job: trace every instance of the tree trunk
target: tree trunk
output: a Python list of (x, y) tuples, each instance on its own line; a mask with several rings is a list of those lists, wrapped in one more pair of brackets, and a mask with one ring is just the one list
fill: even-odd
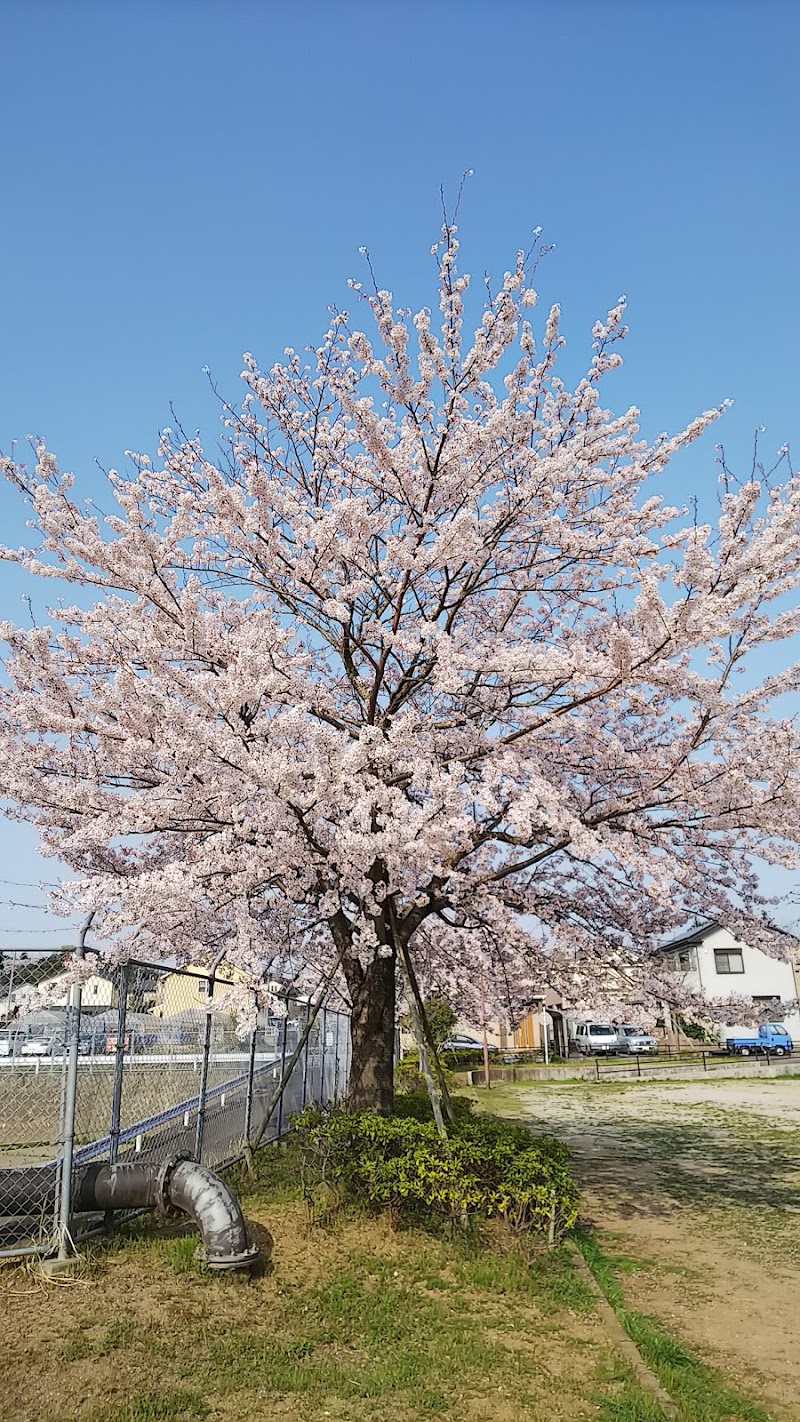
[(352, 1004), (351, 1027), (351, 1062), (348, 1102), (353, 1109), (373, 1108), (382, 1114), (389, 1114), (393, 1109), (394, 1089), (395, 980), (395, 953), (390, 957), (378, 957), (365, 969), (356, 958), (346, 957), (343, 965)]

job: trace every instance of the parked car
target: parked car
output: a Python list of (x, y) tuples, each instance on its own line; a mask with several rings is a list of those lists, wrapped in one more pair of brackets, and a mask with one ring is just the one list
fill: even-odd
[[(100, 1042), (98, 1048), (99, 1051), (106, 1054), (116, 1054), (119, 1037), (119, 1032), (109, 1032)], [(123, 1052), (129, 1052), (131, 1045), (131, 1037), (129, 1031), (124, 1034)]]
[(579, 1051), (584, 1055), (599, 1054), (607, 1055), (618, 1052), (620, 1048), (617, 1029), (609, 1023), (582, 1023), (577, 1026), (575, 1037), (575, 1043)]
[[(445, 1041), (441, 1044), (440, 1051), (447, 1052), (483, 1051), (483, 1041), (466, 1034), (456, 1034)], [(491, 1043), (487, 1047), (490, 1053), (495, 1052), (499, 1049)]]
[(42, 1036), (35, 1036), (26, 1039), (22, 1042), (19, 1055), (23, 1057), (43, 1057), (49, 1055), (54, 1048), (55, 1039), (49, 1038)]
[(648, 1053), (657, 1052), (659, 1043), (656, 1038), (639, 1027), (631, 1024), (621, 1024), (617, 1027), (618, 1045), (619, 1051), (623, 1053)]
[(782, 1024), (766, 1023), (759, 1026), (757, 1033), (746, 1037), (727, 1037), (725, 1041), (725, 1051), (747, 1057), (756, 1053), (781, 1057), (792, 1054), (794, 1042)]

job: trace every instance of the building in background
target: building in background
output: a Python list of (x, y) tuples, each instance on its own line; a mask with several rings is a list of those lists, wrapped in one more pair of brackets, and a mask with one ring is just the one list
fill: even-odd
[[(796, 967), (792, 962), (773, 958), (761, 950), (740, 942), (722, 925), (712, 921), (662, 945), (660, 951), (668, 968), (682, 977), (687, 987), (710, 999), (741, 994), (770, 1009), (770, 1020), (783, 1023), (795, 1042), (800, 1043), (800, 1016)], [(720, 1026), (722, 1041), (729, 1035), (740, 1035), (752, 1030), (745, 1025)]]
[(563, 1011), (561, 997), (548, 988), (545, 993), (532, 999), (525, 1014), (514, 1026), (512, 1034), (513, 1047), (517, 1050), (543, 1050), (545, 1029), (548, 1037), (548, 1051), (554, 1055), (566, 1057), (569, 1051), (570, 1030), (568, 1021)]

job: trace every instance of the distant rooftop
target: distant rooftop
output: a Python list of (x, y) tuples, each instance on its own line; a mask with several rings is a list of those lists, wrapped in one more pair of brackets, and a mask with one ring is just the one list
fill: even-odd
[(716, 921), (711, 921), (696, 926), (690, 931), (685, 931), (678, 936), (658, 946), (657, 952), (671, 952), (684, 947), (697, 946), (703, 942), (711, 933), (720, 929), (723, 925)]

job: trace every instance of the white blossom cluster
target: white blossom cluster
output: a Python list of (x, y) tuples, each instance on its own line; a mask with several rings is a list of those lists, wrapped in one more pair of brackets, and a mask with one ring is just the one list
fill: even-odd
[(676, 435), (643, 440), (635, 408), (614, 415), (599, 396), (625, 334), (623, 299), (595, 327), (590, 370), (572, 389), (559, 378), (560, 316), (555, 306), (535, 333), (535, 294), (521, 253), (470, 336), (464, 329), (468, 278), (459, 272), (457, 233), (448, 225), (438, 246), (438, 307), (407, 315), (388, 291), (354, 288), (370, 330), (337, 312), (318, 349), (262, 370), (246, 356), (242, 405), (223, 408), (227, 458), (209, 456), (197, 441), (166, 430), (155, 459), (134, 455), (132, 472), (107, 475), (117, 511), (104, 517), (72, 495), (73, 481), (42, 444), (34, 469), (4, 460), (4, 472), (29, 503), (33, 545), (2, 554), (35, 575), (77, 585), (81, 604), (56, 606), (46, 627), (1, 627), (7, 646), (0, 740), (4, 794), (75, 873), (60, 903), (92, 911), (104, 953), (203, 960), (220, 953), (263, 981), (281, 964), (303, 965), (310, 987), (340, 958), (350, 998), (406, 945), (423, 984), (440, 988), (470, 1010), (480, 1001), (512, 1012), (546, 984), (574, 1004), (638, 1004), (640, 1018), (664, 996), (692, 1014), (705, 1010), (657, 965), (659, 938), (693, 918), (719, 919), (769, 953), (793, 948), (766, 923), (757, 863), (796, 867), (800, 840), (798, 732), (784, 699), (800, 682), (790, 643), (800, 627), (800, 481), (721, 483), (718, 519), (703, 524), (673, 508), (660, 490), (671, 459), (718, 419), (711, 409)]

